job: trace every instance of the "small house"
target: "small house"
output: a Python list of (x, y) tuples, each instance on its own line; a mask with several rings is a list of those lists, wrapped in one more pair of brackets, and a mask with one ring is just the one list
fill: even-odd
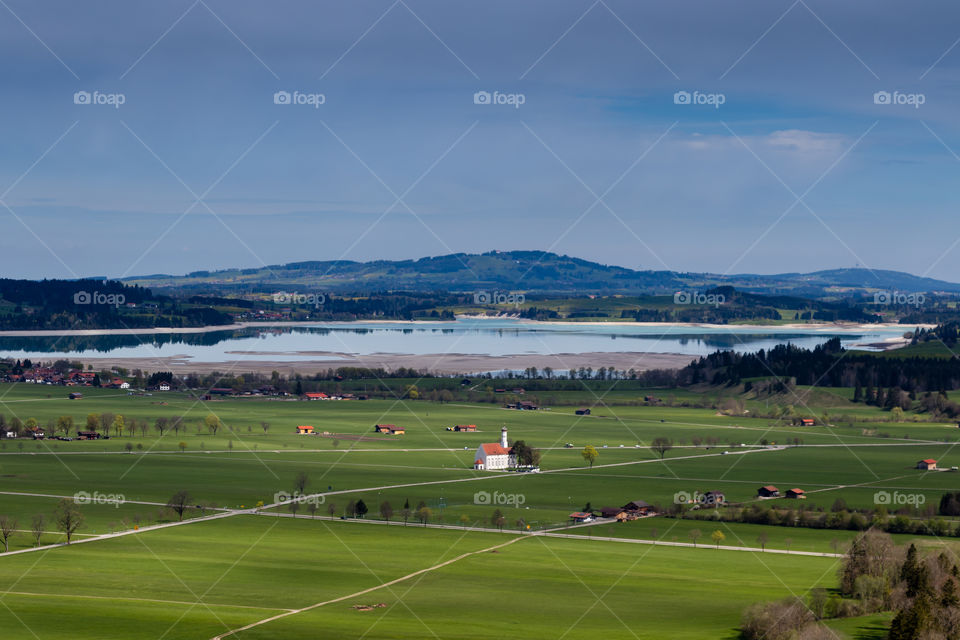
[(451, 429), (456, 432), (476, 432), (477, 429), (476, 425), (456, 425)]
[(588, 512), (574, 512), (569, 515), (569, 519), (574, 523), (585, 523), (593, 521), (593, 514)]
[(925, 459), (917, 462), (916, 468), (922, 470), (937, 470), (937, 461), (933, 459)]
[[(165, 382), (161, 382), (158, 387), (158, 390), (162, 392), (171, 391), (171, 385)], [(129, 388), (129, 383), (122, 383), (120, 388), (124, 389)]]
[(623, 508), (615, 507), (604, 507), (600, 510), (602, 518), (614, 518), (619, 521), (626, 520), (627, 514)]
[(94, 431), (77, 431), (77, 440), (96, 440), (101, 438), (101, 433)]
[(17, 438), (17, 432), (12, 430), (6, 430), (8, 431), (4, 431), (0, 432), (0, 436), (1, 436), (5, 439), (13, 439)]
[(83, 395), (83, 394), (78, 392), (74, 392), (69, 394), (69, 399), (73, 400), (78, 399), (82, 399)]
[(757, 497), (766, 498), (775, 498), (780, 496), (778, 488), (772, 485), (767, 485), (758, 489)]
[(726, 502), (724, 493), (720, 491), (709, 491), (699, 495), (699, 502), (701, 506), (709, 507), (721, 505)]
[(628, 513), (638, 515), (647, 515), (653, 512), (653, 507), (648, 503), (642, 500), (635, 500), (628, 503), (621, 508)]
[(209, 394), (214, 395), (233, 395), (233, 388), (209, 388)]
[(320, 392), (312, 392), (308, 393), (305, 393), (304, 396), (307, 400), (323, 400), (328, 398), (327, 394)]
[(786, 491), (785, 497), (793, 499), (805, 499), (806, 497), (805, 493), (803, 489), (793, 488)]
[(580, 408), (575, 411), (576, 416), (577, 415), (590, 415), (591, 413), (591, 409), (587, 408)]
[(314, 427), (307, 425), (296, 426), (297, 434), (302, 435), (310, 435), (314, 433)]
[(405, 435), (405, 429), (392, 424), (379, 424), (374, 427), (375, 432), (384, 434), (393, 435)]
[(800, 421), (800, 426), (815, 426), (815, 419), (811, 418), (801, 418)]

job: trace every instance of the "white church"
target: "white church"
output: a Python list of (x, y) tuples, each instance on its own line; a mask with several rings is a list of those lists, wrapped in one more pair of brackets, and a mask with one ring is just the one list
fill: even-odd
[(477, 451), (475, 460), (474, 469), (481, 470), (499, 470), (511, 468), (517, 466), (517, 460), (516, 456), (508, 445), (508, 441), (507, 426), (501, 428), (501, 439), (499, 443), (485, 443), (480, 445)]

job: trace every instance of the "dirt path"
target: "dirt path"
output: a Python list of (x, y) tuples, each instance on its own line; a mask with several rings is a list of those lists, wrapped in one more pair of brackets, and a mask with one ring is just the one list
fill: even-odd
[(518, 536), (506, 542), (479, 550), (465, 553), (446, 561), (411, 573), (379, 585), (336, 598), (324, 601), (298, 609), (285, 611), (285, 612), (247, 625), (216, 636), (211, 640), (221, 640), (240, 632), (300, 613), (318, 608), (327, 605), (348, 600), (403, 582), (412, 578), (447, 566), (470, 556), (493, 551), (505, 547), (523, 539)]

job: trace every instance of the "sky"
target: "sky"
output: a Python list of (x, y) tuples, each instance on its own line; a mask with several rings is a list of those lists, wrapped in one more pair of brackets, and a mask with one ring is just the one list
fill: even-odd
[(948, 1), (816, 0), (671, 1), (605, 0), (369, 0), (311, 1), (169, 0), (161, 3), (4, 0), (0, 4), (0, 250), (5, 278), (119, 277), (315, 260), (405, 259), (459, 252), (522, 249), (551, 251), (629, 268), (726, 273), (777, 273), (861, 266), (960, 281), (960, 228), (957, 208), (960, 160), (960, 6)]

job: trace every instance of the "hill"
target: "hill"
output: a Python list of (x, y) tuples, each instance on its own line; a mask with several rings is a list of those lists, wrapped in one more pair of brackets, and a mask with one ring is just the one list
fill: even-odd
[(879, 290), (893, 290), (905, 293), (929, 292), (960, 293), (960, 284), (952, 283), (890, 270), (838, 269), (807, 273), (788, 273), (772, 275), (743, 274), (729, 275), (667, 271), (637, 270), (541, 251), (496, 251), (480, 254), (459, 253), (413, 260), (359, 262), (342, 260), (296, 262), (259, 268), (193, 272), (182, 276), (160, 274), (128, 278), (126, 282), (156, 289), (192, 290), (197, 292), (226, 291), (234, 292), (272, 290), (288, 287), (307, 287), (333, 292), (420, 291), (474, 291), (492, 289), (547, 293), (596, 294), (663, 294), (683, 290), (728, 285), (748, 293), (783, 294), (811, 297), (850, 297)]

